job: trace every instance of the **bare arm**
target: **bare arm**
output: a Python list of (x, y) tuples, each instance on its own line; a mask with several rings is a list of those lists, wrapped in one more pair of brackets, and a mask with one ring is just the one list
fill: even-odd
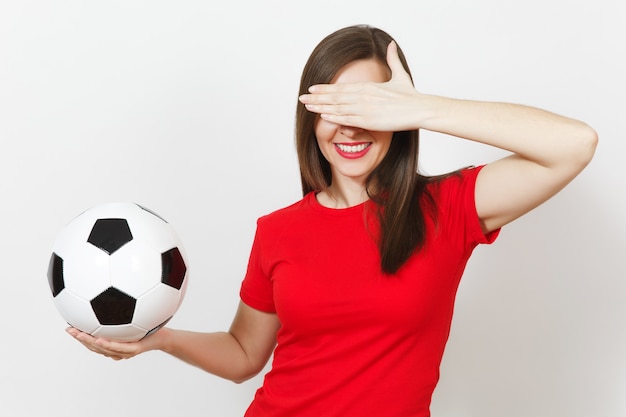
[(572, 180), (591, 161), (597, 142), (596, 132), (584, 123), (536, 108), (514, 104), (453, 99), (416, 92), (398, 57), (396, 46), (392, 41), (388, 49), (387, 61), (392, 71), (391, 79), (385, 83), (362, 83), (317, 85), (310, 88), (310, 94), (303, 95), (300, 99), (310, 111), (317, 113), (328, 122), (375, 131), (395, 131), (423, 129), (439, 132), (482, 143), (509, 151), (513, 154), (490, 164), (480, 172), (476, 187), (476, 206), (485, 232), (497, 229), (546, 201)]
[(127, 359), (149, 350), (161, 350), (215, 375), (237, 382), (242, 382), (258, 374), (266, 364), (275, 346), (276, 334), (280, 325), (276, 315), (255, 310), (241, 302), (229, 332), (202, 333), (164, 328), (140, 341), (128, 343), (110, 341), (96, 338), (72, 328), (67, 331), (89, 349), (116, 360)]
[(430, 118), (422, 122), (423, 128), (494, 146), (514, 153), (509, 156), (489, 164), (479, 173), (476, 186), (476, 207), (485, 232), (494, 230), (521, 216), (549, 199), (576, 177), (590, 161), (594, 153), (597, 142), (596, 132), (582, 122), (532, 107), (513, 104), (449, 99), (441, 97), (427, 96), (426, 100), (430, 102)]

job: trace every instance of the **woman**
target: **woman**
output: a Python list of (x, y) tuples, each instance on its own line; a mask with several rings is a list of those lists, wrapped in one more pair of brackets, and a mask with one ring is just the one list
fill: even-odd
[[(343, 28), (325, 38), (311, 54), (302, 76), (296, 123), (296, 136), (304, 196), (301, 201), (259, 219), (238, 309), (229, 332), (198, 333), (165, 328), (136, 343), (119, 343), (97, 339), (71, 328), (67, 331), (90, 349), (119, 361), (149, 350), (162, 350), (211, 373), (240, 383), (261, 371), (273, 353), (273, 364), (245, 416), (428, 416), (431, 397), (438, 378), (439, 366), (450, 328), (455, 293), (466, 263), (476, 244), (493, 242), (500, 228), (546, 201), (572, 180), (591, 161), (597, 141), (596, 133), (584, 123), (534, 108), (511, 104), (459, 100), (419, 93), (414, 87), (403, 54), (388, 33), (366, 25)], [(430, 178), (417, 173), (418, 129), (440, 132), (510, 151), (511, 155), (484, 166), (464, 169), (450, 175)]]

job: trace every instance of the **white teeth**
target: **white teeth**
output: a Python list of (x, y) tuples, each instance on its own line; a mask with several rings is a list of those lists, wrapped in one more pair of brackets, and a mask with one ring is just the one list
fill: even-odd
[(363, 151), (365, 148), (369, 146), (369, 144), (348, 145), (342, 144), (336, 144), (336, 145), (342, 152), (351, 153), (355, 153)]

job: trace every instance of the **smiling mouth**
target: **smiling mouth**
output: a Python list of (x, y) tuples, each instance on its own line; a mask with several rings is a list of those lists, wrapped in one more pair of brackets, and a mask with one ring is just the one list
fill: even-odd
[(348, 159), (357, 159), (362, 157), (367, 154), (369, 150), (372, 143), (370, 142), (361, 142), (359, 143), (353, 143), (349, 144), (345, 143), (335, 143), (335, 148), (338, 154), (342, 157)]
[(335, 145), (341, 152), (346, 153), (355, 154), (363, 151), (371, 145), (371, 143), (362, 143), (351, 145), (344, 144), (340, 143), (335, 144)]

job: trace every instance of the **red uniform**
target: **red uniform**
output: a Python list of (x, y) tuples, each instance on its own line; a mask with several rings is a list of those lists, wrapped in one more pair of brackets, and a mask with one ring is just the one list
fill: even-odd
[(449, 333), (456, 291), (468, 258), (478, 243), (492, 243), (498, 232), (483, 235), (475, 208), (474, 193), (476, 176), (480, 168), (472, 168), (428, 186), (436, 203), (436, 222), (427, 214), (427, 238), (423, 249), (411, 257), (395, 275), (384, 275), (380, 268), (380, 258), (375, 239), (376, 224), (363, 221), (372, 202), (345, 209), (332, 209), (321, 206), (311, 192), (300, 201), (259, 219), (247, 273), (241, 287), (241, 297), (244, 303), (258, 310), (277, 313), (281, 323), (272, 365), (247, 412), (246, 417), (428, 417), (431, 397), (439, 376), (439, 367)]

